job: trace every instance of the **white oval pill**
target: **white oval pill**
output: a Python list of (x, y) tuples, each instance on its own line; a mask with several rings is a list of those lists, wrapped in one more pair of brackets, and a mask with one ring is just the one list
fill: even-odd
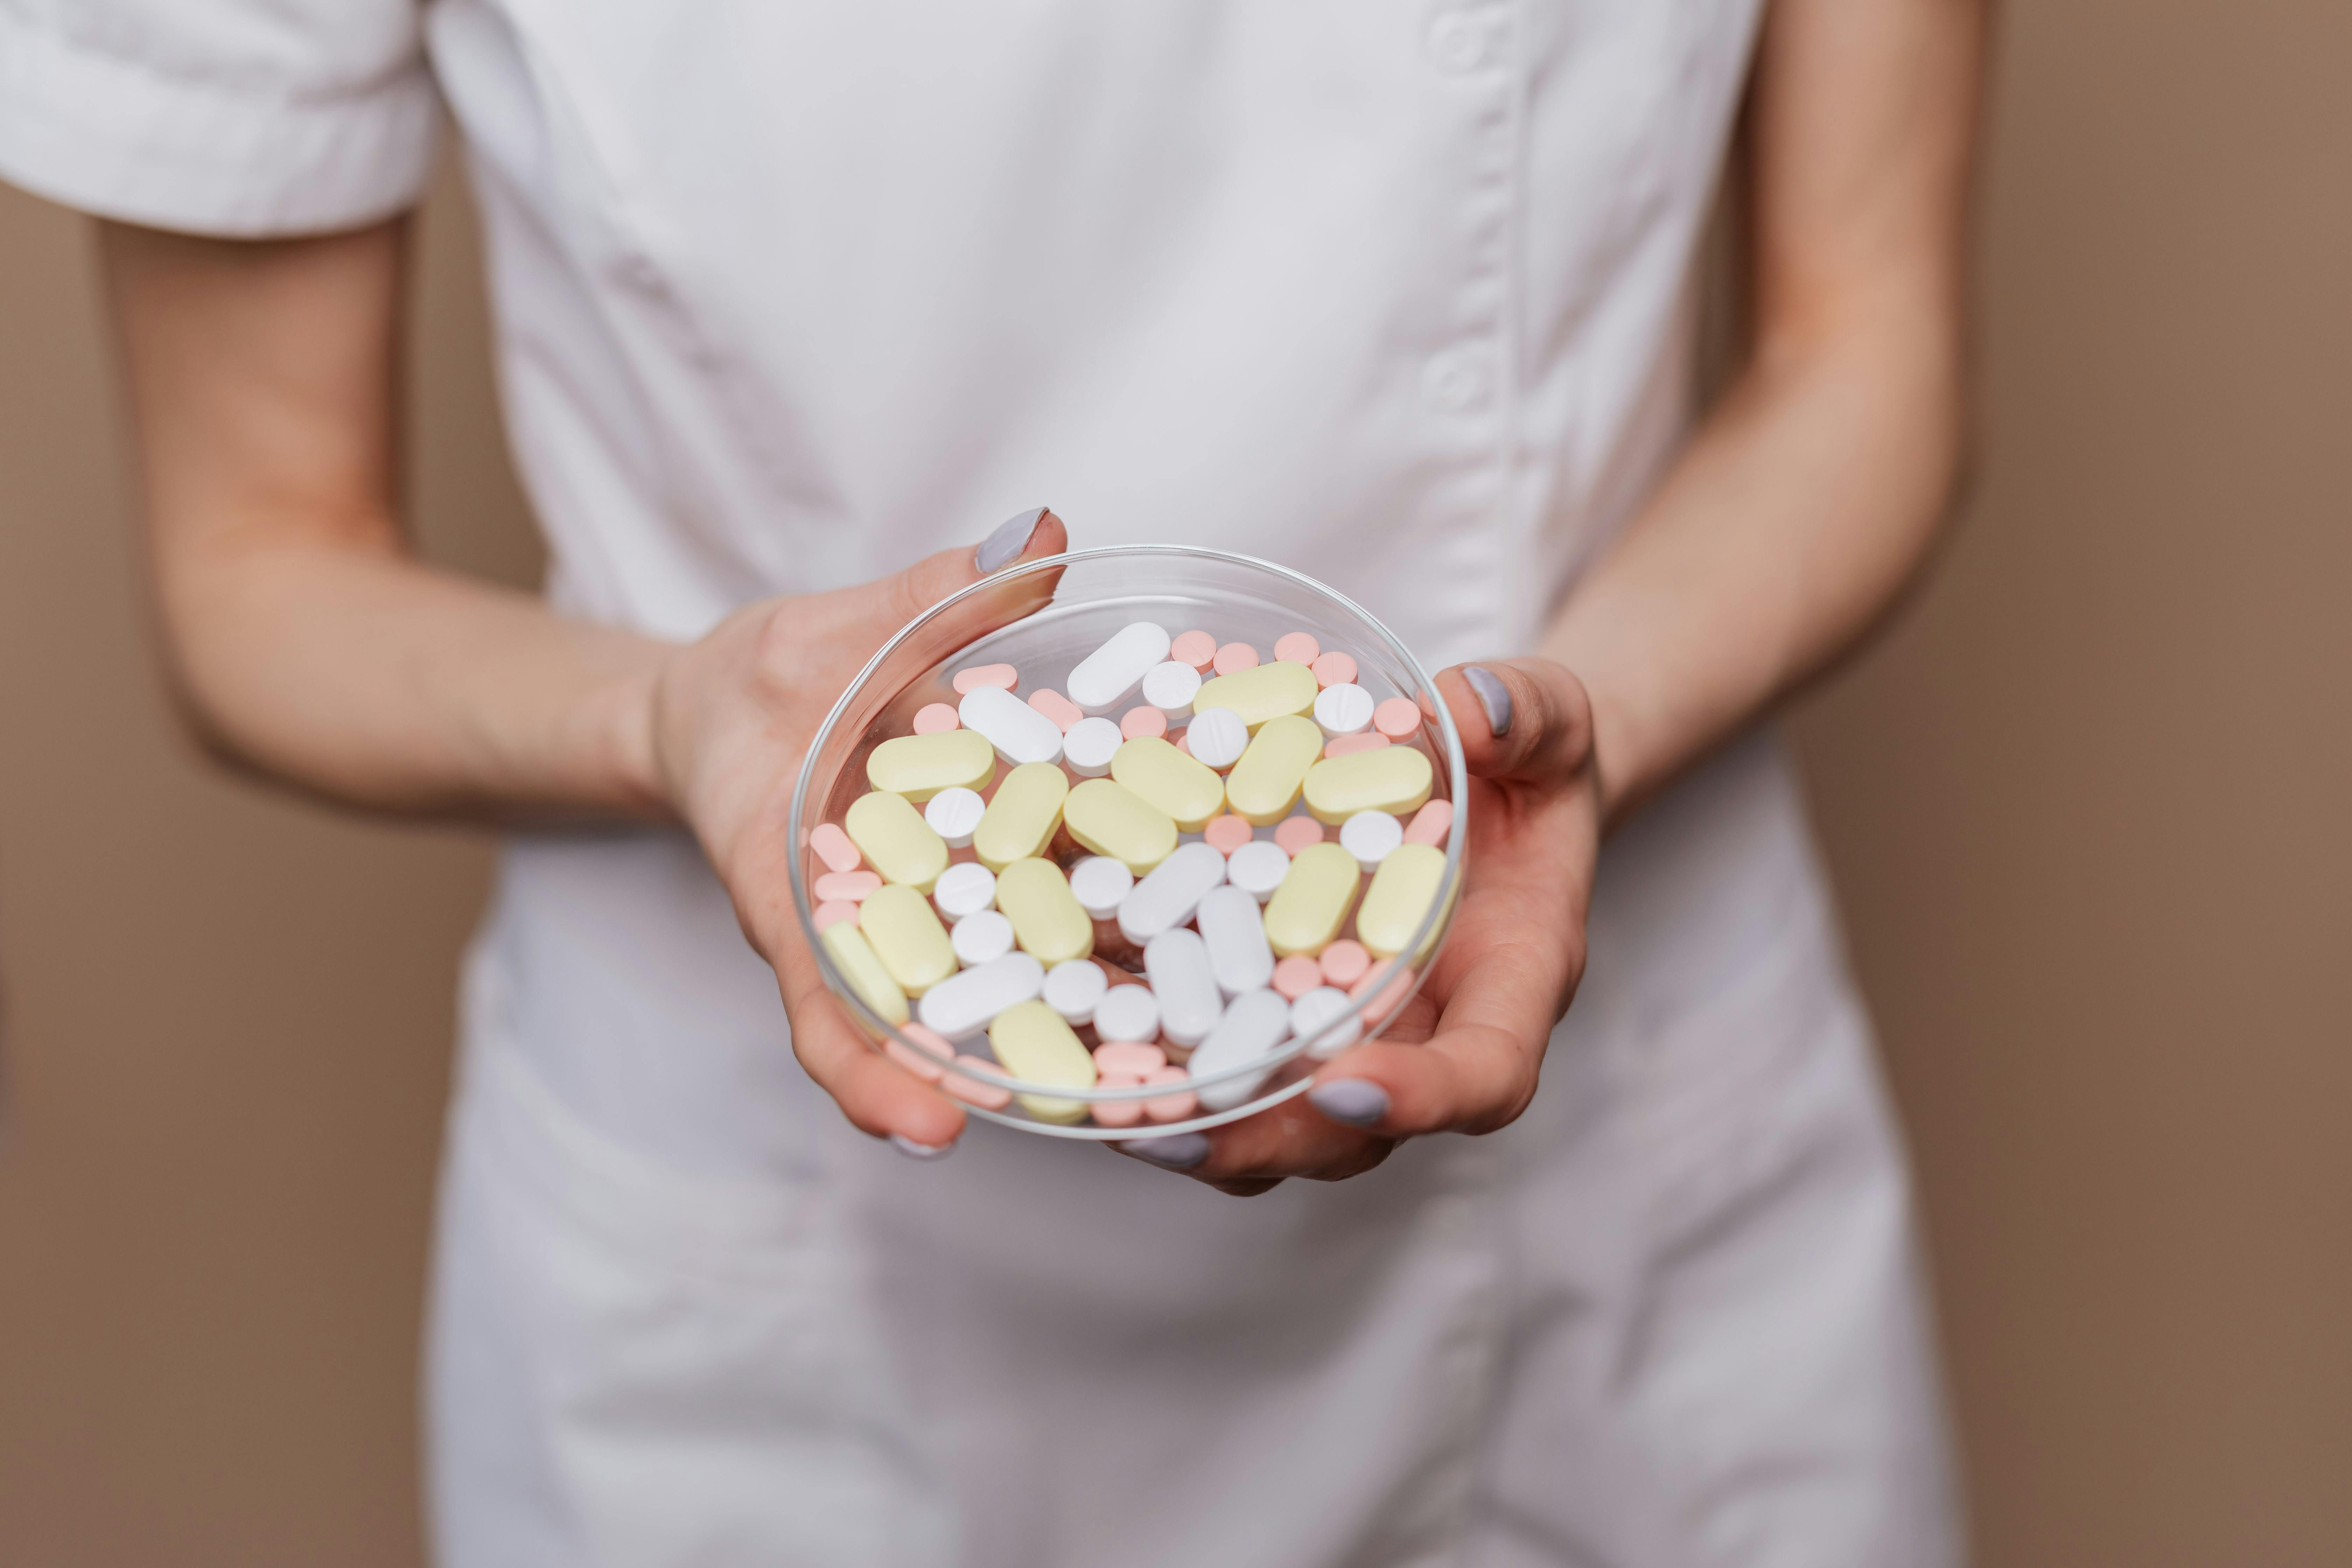
[[(1290, 1006), (1277, 993), (1263, 989), (1236, 995), (1187, 1063), (1187, 1070), (1195, 1080), (1266, 1055), (1288, 1033)], [(1232, 1109), (1250, 1100), (1265, 1079), (1262, 1074), (1245, 1074), (1225, 1082), (1206, 1086), (1198, 1090), (1203, 1109), (1213, 1111)]]
[(1276, 961), (1265, 937), (1260, 908), (1255, 897), (1244, 889), (1224, 885), (1212, 889), (1201, 899), (1197, 912), (1198, 928), (1208, 951), (1212, 968), (1221, 990), (1230, 997), (1271, 986)]
[(1181, 845), (1141, 880), (1118, 906), (1117, 912), (1120, 931), (1129, 942), (1140, 945), (1192, 920), (1202, 896), (1227, 880), (1227, 858), (1204, 841)]
[(1003, 687), (983, 686), (965, 694), (957, 707), (961, 724), (986, 738), (1003, 760), (1014, 765), (1055, 762), (1063, 752), (1063, 734), (1055, 721)]
[(1110, 719), (1097, 717), (1079, 721), (1063, 738), (1064, 757), (1072, 771), (1086, 778), (1100, 777), (1108, 773), (1112, 760), (1125, 740), (1118, 724)]
[(1106, 1043), (1117, 1041), (1151, 1042), (1157, 1039), (1160, 1029), (1160, 1009), (1156, 996), (1148, 985), (1124, 984), (1109, 987), (1096, 1006), (1092, 1019), (1099, 1039)]
[(939, 792), (924, 807), (925, 821), (952, 847), (968, 847), (987, 805), (976, 791), (957, 785)]
[(1099, 921), (1115, 916), (1118, 905), (1135, 887), (1135, 877), (1124, 863), (1108, 857), (1090, 857), (1076, 863), (1067, 875), (1072, 894), (1091, 917)]
[(998, 1015), (1017, 1003), (1036, 998), (1042, 990), (1045, 966), (1030, 953), (1015, 951), (987, 963), (961, 971), (926, 990), (919, 1005), (919, 1021), (927, 1027), (951, 1041), (966, 1041), (985, 1031)]
[(1045, 973), (1041, 999), (1065, 1020), (1074, 1026), (1088, 1022), (1109, 988), (1102, 968), (1090, 960), (1074, 960), (1055, 965)]
[(1353, 683), (1343, 683), (1322, 689), (1313, 703), (1313, 714), (1316, 721), (1328, 737), (1361, 733), (1372, 725), (1377, 702), (1369, 691)]
[(1123, 627), (1072, 669), (1065, 689), (1069, 700), (1089, 714), (1098, 714), (1116, 706), (1135, 691), (1148, 672), (1170, 657), (1171, 636), (1157, 624), (1139, 622)]
[(976, 863), (952, 864), (941, 873), (934, 886), (933, 900), (941, 915), (952, 922), (993, 906), (996, 876), (986, 867)]
[[(1327, 1059), (1356, 1042), (1361, 1033), (1361, 1017), (1349, 1017), (1344, 1026), (1332, 1026), (1332, 1021), (1351, 1010), (1353, 1004), (1346, 993), (1333, 986), (1319, 986), (1304, 994), (1290, 1005), (1290, 1032), (1294, 1037), (1307, 1041), (1307, 1053), (1317, 1060)], [(1318, 1039), (1317, 1034), (1330, 1026), (1328, 1037)]]
[(1198, 1046), (1214, 1028), (1223, 1012), (1223, 1002), (1202, 937), (1191, 930), (1178, 929), (1164, 931), (1151, 940), (1145, 950), (1146, 973), (1160, 1013), (1162, 1031), (1168, 1040), (1183, 1047)]
[(984, 909), (959, 919), (950, 932), (951, 945), (959, 962), (968, 969), (1002, 958), (1013, 950), (1014, 933), (1011, 920), (993, 909)]
[(1377, 810), (1364, 810), (1352, 815), (1341, 826), (1339, 841), (1367, 872), (1373, 869), (1403, 843), (1403, 826), (1395, 816)]
[(1247, 747), (1251, 737), (1245, 721), (1230, 709), (1215, 708), (1198, 712), (1184, 732), (1188, 750), (1195, 759), (1221, 773), (1234, 765)]
[(1168, 660), (1153, 667), (1145, 676), (1140, 685), (1143, 702), (1159, 709), (1171, 723), (1192, 714), (1192, 703), (1202, 682), (1199, 671), (1191, 665), (1177, 660)]
[(1269, 838), (1255, 838), (1236, 847), (1227, 860), (1227, 882), (1250, 893), (1258, 903), (1264, 903), (1280, 885), (1288, 869), (1290, 857), (1280, 845)]

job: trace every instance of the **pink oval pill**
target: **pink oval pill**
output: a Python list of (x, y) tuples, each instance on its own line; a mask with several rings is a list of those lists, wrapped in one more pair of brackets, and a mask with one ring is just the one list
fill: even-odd
[(814, 893), (821, 900), (859, 903), (879, 889), (882, 880), (877, 874), (865, 869), (845, 872), (833, 872), (817, 879), (813, 887)]
[[(1146, 1100), (1142, 1103), (1146, 1116), (1155, 1122), (1170, 1122), (1184, 1120), (1194, 1114), (1199, 1107), (1196, 1094), (1188, 1090)], [(1175, 1085), (1189, 1082), (1189, 1076), (1183, 1068), (1171, 1066), (1147, 1076), (1144, 1081), (1155, 1085)]]
[(1302, 954), (1294, 954), (1276, 963), (1272, 978), (1273, 988), (1281, 995), (1294, 1001), (1323, 984), (1323, 969), (1315, 958)]
[(1120, 719), (1120, 731), (1125, 740), (1136, 740), (1163, 737), (1167, 728), (1166, 713), (1155, 707), (1139, 706), (1127, 711)]
[(1400, 697), (1384, 700), (1374, 709), (1373, 724), (1375, 730), (1393, 740), (1401, 740), (1412, 734), (1421, 726), (1423, 715), (1418, 704), (1409, 699)]
[(1207, 632), (1198, 629), (1182, 632), (1171, 641), (1170, 658), (1188, 665), (1198, 670), (1205, 670), (1211, 667), (1217, 650), (1215, 639)]
[(1389, 736), (1375, 730), (1337, 737), (1326, 745), (1323, 755), (1328, 759), (1385, 747), (1392, 743)]
[(1301, 631), (1286, 634), (1277, 639), (1274, 647), (1275, 660), (1295, 662), (1311, 666), (1320, 654), (1319, 642), (1311, 634)]
[(1324, 826), (1310, 816), (1297, 816), (1285, 819), (1275, 830), (1274, 842), (1294, 858), (1306, 848), (1323, 840)]
[[(1007, 1089), (950, 1071), (943, 1075), (940, 1086), (948, 1093), (982, 1109), (999, 1110), (1010, 1102), (1013, 1094)], [(1002, 1071), (993, 1064), (970, 1056), (959, 1055), (954, 1058), (959, 1067)]]
[(844, 900), (821, 902), (814, 911), (814, 921), (820, 932), (834, 924), (847, 921), (855, 922), (860, 914), (857, 903)]
[(1391, 961), (1382, 961), (1349, 990), (1351, 998), (1371, 997), (1362, 1005), (1360, 1016), (1367, 1025), (1380, 1023), (1401, 1002), (1413, 982), (1413, 972)]
[(1253, 837), (1253, 826), (1244, 818), (1226, 812), (1213, 818), (1206, 824), (1203, 832), (1204, 840), (1222, 854), (1229, 856), (1243, 844), (1250, 841)]
[[(945, 1068), (940, 1062), (934, 1061), (896, 1038), (884, 1040), (883, 1049), (890, 1058), (925, 1082), (937, 1082), (944, 1076)], [(952, 1051), (944, 1053), (952, 1057)]]
[(985, 687), (998, 687), (1010, 690), (1018, 684), (1017, 669), (1010, 664), (992, 664), (968, 668), (956, 674), (951, 683), (959, 694), (968, 695), (972, 690)]
[[(1130, 1127), (1143, 1119), (1145, 1100), (1131, 1099), (1094, 1102), (1089, 1106), (1097, 1124), (1108, 1127)], [(1114, 1071), (1098, 1075), (1097, 1087), (1106, 1089), (1135, 1088), (1143, 1086), (1145, 1080), (1141, 1075)]]
[(832, 823), (824, 823), (814, 828), (810, 835), (810, 847), (832, 871), (850, 871), (858, 868), (863, 859), (862, 853), (841, 827)]
[(1404, 842), (1435, 846), (1444, 842), (1453, 825), (1454, 809), (1450, 801), (1441, 798), (1433, 798), (1418, 811), (1405, 830)]
[(1237, 673), (1258, 666), (1260, 659), (1256, 651), (1251, 645), (1235, 642), (1223, 645), (1216, 650), (1213, 663), (1216, 673), (1221, 676)]
[(1123, 1041), (1106, 1043), (1097, 1048), (1093, 1055), (1098, 1072), (1129, 1074), (1139, 1082), (1147, 1081), (1151, 1074), (1168, 1066), (1164, 1051), (1155, 1043)]
[(1039, 689), (1027, 699), (1028, 705), (1052, 721), (1065, 734), (1085, 717), (1084, 711), (1062, 694), (1050, 689)]
[(1370, 966), (1371, 959), (1367, 950), (1352, 940), (1342, 939), (1327, 945), (1318, 966), (1325, 983), (1344, 990), (1362, 978)]
[(952, 731), (961, 727), (957, 709), (943, 703), (930, 703), (920, 708), (913, 717), (911, 728), (915, 734), (929, 734)]
[(1320, 689), (1354, 682), (1358, 675), (1358, 666), (1352, 657), (1342, 652), (1323, 652), (1310, 663)]

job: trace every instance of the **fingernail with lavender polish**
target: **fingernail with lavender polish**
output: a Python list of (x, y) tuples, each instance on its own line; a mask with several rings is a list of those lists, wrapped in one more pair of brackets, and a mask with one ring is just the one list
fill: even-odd
[(901, 1134), (892, 1133), (889, 1139), (890, 1144), (904, 1155), (920, 1161), (935, 1161), (945, 1157), (954, 1151), (956, 1144), (952, 1142), (944, 1144), (933, 1145), (919, 1142)]
[(1513, 703), (1509, 688), (1490, 670), (1479, 666), (1465, 666), (1463, 674), (1479, 702), (1494, 736), (1498, 739), (1507, 734), (1513, 720)]
[(1192, 1132), (1130, 1142), (1124, 1144), (1125, 1150), (1142, 1158), (1172, 1169), (1185, 1170), (1199, 1166), (1210, 1152), (1210, 1141), (1203, 1133)]
[(991, 574), (1011, 563), (1022, 553), (1048, 509), (1040, 507), (1015, 515), (1003, 523), (980, 544), (975, 552), (975, 568), (983, 574)]
[(1326, 1081), (1310, 1089), (1307, 1097), (1317, 1110), (1330, 1119), (1357, 1128), (1377, 1125), (1388, 1116), (1391, 1107), (1390, 1096), (1381, 1086), (1370, 1080), (1342, 1078)]

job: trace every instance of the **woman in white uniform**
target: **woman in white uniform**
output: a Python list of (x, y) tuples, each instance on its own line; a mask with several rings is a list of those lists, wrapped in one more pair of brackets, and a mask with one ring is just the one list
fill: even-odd
[[(1927, 551), (1958, 461), (1961, 234), (1981, 19), (1969, 0), (1122, 0), (1117, 5), (573, 0), (0, 0), (0, 174), (99, 214), (140, 434), (157, 588), (178, 688), (201, 734), (246, 767), (360, 806), (516, 823), (469, 972), (428, 1351), (432, 1513), (446, 1563), (1159, 1564), (1950, 1563), (1959, 1550), (1902, 1165), (1788, 769), (1757, 718), (1877, 618)], [(1065, 541), (1218, 545), (1297, 564), (1375, 609), (1440, 678), (1477, 772), (1472, 892), (1433, 987), (1430, 1043), (1364, 1047), (1327, 1066), (1309, 1105), (1116, 1157), (984, 1127), (856, 1041), (814, 981), (782, 888), (782, 802), (813, 723), (875, 645), (929, 601)], [(404, 224), (430, 165), (438, 92), (461, 127), (487, 225), (508, 420), (553, 562), (544, 604), (441, 574), (405, 551), (394, 495)], [(1703, 423), (1692, 406), (1694, 251), (1747, 93), (1755, 352)]]

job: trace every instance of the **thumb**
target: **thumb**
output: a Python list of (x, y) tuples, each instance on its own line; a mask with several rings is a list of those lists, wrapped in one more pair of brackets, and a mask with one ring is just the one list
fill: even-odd
[(1592, 743), (1591, 702), (1580, 681), (1565, 667), (1550, 659), (1530, 658), (1454, 666), (1436, 677), (1435, 686), (1453, 715), (1470, 773), (1486, 778), (1561, 784), (1591, 765)]
[[(876, 646), (943, 599), (1020, 563), (1062, 552), (1067, 546), (1066, 526), (1048, 509), (1042, 507), (1021, 512), (998, 526), (977, 547), (959, 546), (932, 554), (895, 574), (842, 592), (843, 607), (866, 635), (861, 641)], [(993, 627), (1033, 612), (1051, 600), (1059, 573), (1037, 574), (1006, 584), (1003, 592), (976, 595), (933, 631), (957, 647)]]

